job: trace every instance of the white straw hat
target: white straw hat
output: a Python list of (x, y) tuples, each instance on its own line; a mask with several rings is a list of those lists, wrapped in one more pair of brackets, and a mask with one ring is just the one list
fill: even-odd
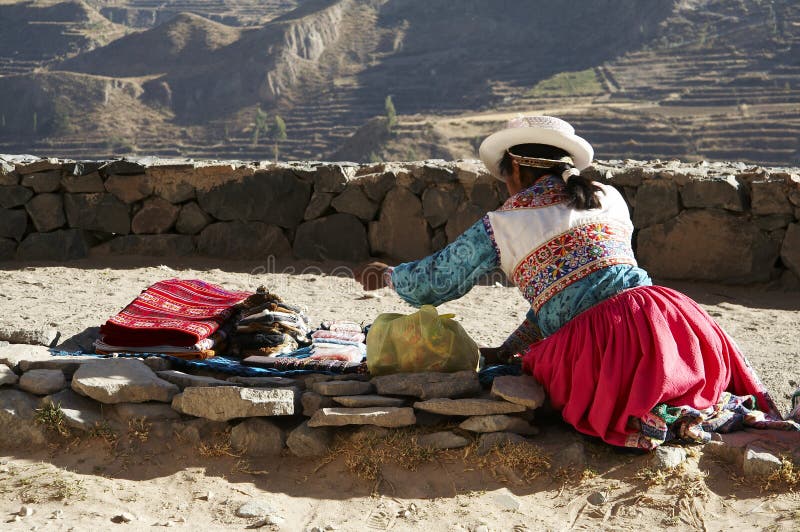
[(574, 166), (579, 170), (583, 170), (591, 164), (594, 154), (592, 146), (584, 139), (576, 135), (572, 126), (567, 122), (559, 118), (547, 116), (520, 116), (509, 121), (506, 128), (491, 135), (484, 140), (479, 149), (479, 156), (491, 174), (498, 179), (506, 181), (500, 170), (499, 165), (507, 149), (515, 145), (535, 143), (553, 146), (563, 149), (572, 157)]

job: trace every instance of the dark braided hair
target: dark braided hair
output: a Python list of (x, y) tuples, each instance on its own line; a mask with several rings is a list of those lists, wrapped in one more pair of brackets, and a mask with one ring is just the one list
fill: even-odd
[[(569, 204), (577, 210), (587, 210), (601, 207), (599, 196), (603, 191), (598, 185), (590, 179), (581, 175), (576, 175), (569, 178), (566, 183), (566, 190), (570, 200)], [(569, 153), (560, 148), (544, 144), (521, 144), (513, 146), (507, 150), (516, 155), (538, 158), (557, 160), (569, 157)], [(537, 168), (520, 165), (520, 177), (534, 182), (545, 175), (555, 175), (560, 177), (563, 172), (573, 167), (571, 163), (565, 161), (548, 168)], [(504, 175), (509, 175), (513, 172), (512, 157), (506, 152), (499, 164), (500, 171)]]

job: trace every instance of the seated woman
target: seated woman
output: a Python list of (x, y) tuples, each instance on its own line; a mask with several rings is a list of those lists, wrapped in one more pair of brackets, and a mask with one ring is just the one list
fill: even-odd
[(566, 122), (555, 117), (531, 116), (512, 119), (507, 128), (490, 135), (480, 146), (480, 156), (491, 174), (506, 183), (510, 197), (500, 209), (489, 213), (441, 251), (423, 259), (391, 267), (373, 262), (383, 275), (360, 275), (361, 284), (368, 290), (390, 285), (407, 303), (438, 305), (466, 294), (482, 275), (499, 266), (532, 306), (524, 322), (499, 348), (483, 350), (485, 357), (505, 362), (519, 354), (524, 372), (531, 373), (544, 387), (554, 408), (580, 432), (601, 438), (612, 445), (650, 449), (670, 439), (708, 441), (711, 431), (725, 432), (743, 426), (800, 430), (798, 423), (782, 421), (775, 405), (732, 339), (689, 297), (668, 288), (653, 285), (647, 273), (637, 265), (631, 246), (633, 227), (625, 201), (616, 189), (579, 175), (592, 162), (593, 148)]

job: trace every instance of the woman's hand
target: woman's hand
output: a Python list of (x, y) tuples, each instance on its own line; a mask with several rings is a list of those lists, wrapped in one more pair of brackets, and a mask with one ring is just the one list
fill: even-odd
[(510, 356), (502, 346), (498, 347), (484, 347), (480, 348), (480, 353), (484, 358), (485, 366), (488, 366), (502, 364), (507, 364)]
[(521, 364), (521, 356), (513, 352), (508, 348), (502, 345), (498, 347), (485, 347), (479, 348), (481, 354), (484, 358), (485, 366), (496, 365), (517, 364)]
[(379, 262), (372, 262), (354, 270), (354, 279), (361, 284), (364, 290), (368, 291), (380, 289), (388, 285), (386, 283), (385, 272), (390, 267), (386, 264)]

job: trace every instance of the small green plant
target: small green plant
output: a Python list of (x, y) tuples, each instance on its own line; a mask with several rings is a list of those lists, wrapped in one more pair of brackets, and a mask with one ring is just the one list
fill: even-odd
[(70, 431), (66, 424), (65, 417), (61, 407), (60, 403), (49, 403), (36, 410), (34, 418), (35, 422), (44, 426), (49, 431), (55, 432), (64, 437), (70, 436)]

